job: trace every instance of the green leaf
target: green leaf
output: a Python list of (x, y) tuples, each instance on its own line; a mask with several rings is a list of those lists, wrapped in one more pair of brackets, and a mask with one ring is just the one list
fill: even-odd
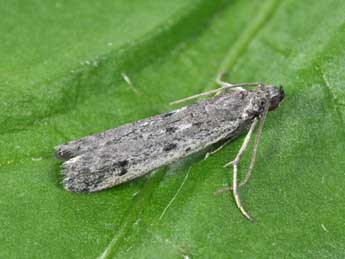
[[(201, 258), (280, 258), (284, 257), (313, 258), (343, 258), (345, 254), (345, 173), (345, 124), (345, 74), (342, 70), (345, 66), (345, 2), (339, 0), (321, 1), (274, 0), (234, 1), (217, 0), (133, 1), (41, 1), (30, 0), (1, 2), (0, 85), (0, 258)], [(216, 87), (214, 79), (219, 71), (231, 71), (229, 79), (233, 82), (259, 81), (284, 85), (286, 97), (282, 105), (268, 116), (259, 147), (257, 160), (251, 181), (239, 191), (244, 205), (255, 219), (255, 224), (245, 220), (236, 207), (230, 193), (214, 196), (213, 192), (231, 181), (231, 170), (221, 167), (235, 156), (242, 142), (243, 136), (204, 162), (200, 156), (186, 159), (133, 182), (95, 194), (78, 194), (64, 191), (61, 184), (60, 162), (53, 158), (53, 147), (67, 141), (111, 128), (171, 109), (169, 102)], [(250, 156), (249, 152), (241, 163), (242, 177)], [(136, 91), (123, 80), (124, 73), (129, 77)]]

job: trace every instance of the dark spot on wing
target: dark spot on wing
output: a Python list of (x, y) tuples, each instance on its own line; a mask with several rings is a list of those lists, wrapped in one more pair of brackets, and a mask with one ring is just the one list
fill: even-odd
[(167, 133), (172, 133), (176, 132), (178, 128), (176, 127), (167, 127), (166, 130)]
[(192, 126), (199, 127), (202, 125), (202, 122), (194, 122), (192, 125)]
[(167, 152), (172, 150), (176, 148), (177, 146), (178, 145), (174, 143), (170, 143), (170, 144), (165, 145), (163, 149), (163, 150)]
[(122, 160), (118, 162), (118, 163), (120, 167), (120, 171), (119, 176), (121, 176), (127, 173), (128, 172), (127, 168), (128, 164), (128, 160)]
[(192, 149), (189, 147), (184, 150), (187, 152), (188, 152)]
[(111, 167), (110, 169), (113, 170), (117, 171), (118, 170), (120, 171), (118, 175), (121, 176), (127, 173), (128, 169), (127, 171), (128, 162), (129, 164), (128, 160), (119, 160), (121, 161), (114, 162)]
[(128, 165), (128, 160), (123, 160), (118, 162), (120, 167), (124, 167)]
[(167, 113), (166, 113), (162, 116), (164, 117), (168, 117), (172, 116), (175, 112), (169, 112)]
[(119, 176), (123, 176), (124, 175), (128, 172), (126, 168), (122, 168), (119, 174)]

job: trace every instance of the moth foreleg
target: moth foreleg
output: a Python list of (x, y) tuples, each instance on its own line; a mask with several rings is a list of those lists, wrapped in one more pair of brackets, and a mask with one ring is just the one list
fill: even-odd
[(228, 140), (220, 146), (213, 150), (209, 152), (207, 152), (204, 158), (204, 160), (208, 159), (208, 157), (216, 153), (226, 146), (228, 144), (232, 141), (230, 140)]

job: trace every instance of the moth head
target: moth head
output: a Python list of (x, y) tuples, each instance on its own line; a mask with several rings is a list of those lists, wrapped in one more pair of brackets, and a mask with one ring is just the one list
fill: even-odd
[(278, 86), (268, 85), (265, 87), (265, 91), (266, 91), (269, 98), (270, 104), (269, 111), (273, 110), (278, 107), (280, 103), (284, 98), (285, 94), (284, 91), (283, 86)]

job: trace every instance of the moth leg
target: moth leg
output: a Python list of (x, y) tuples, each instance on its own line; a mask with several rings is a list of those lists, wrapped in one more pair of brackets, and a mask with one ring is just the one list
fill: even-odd
[[(260, 123), (256, 135), (253, 149), (250, 164), (248, 170), (244, 179), (237, 185), (237, 177), (238, 165), (242, 156), (248, 145), (252, 134), (259, 119), (255, 118), (250, 128), (240, 149), (235, 159), (229, 163), (223, 166), (225, 167), (233, 164), (233, 185), (232, 187), (233, 195), (235, 199), (237, 207), (239, 208), (241, 212), (247, 219), (251, 220), (251, 218), (242, 205), (239, 197), (237, 189), (245, 184), (249, 179), (251, 175), (255, 162), (257, 153), (257, 149), (262, 132), (264, 124), (269, 108), (269, 103), (267, 99), (264, 111), (260, 119)], [(215, 192), (214, 194), (218, 194), (222, 192), (231, 190), (231, 187), (225, 187)]]
[[(256, 159), (257, 151), (257, 149), (262, 131), (264, 119), (266, 118), (262, 118), (260, 121), (260, 124), (257, 132), (251, 158), (250, 164), (246, 174), (243, 180), (242, 179), (238, 185), (238, 187), (241, 187), (245, 185), (248, 181), (250, 177), (253, 170)], [(221, 188), (214, 192), (214, 195), (219, 195), (219, 194), (224, 192), (231, 191), (232, 189), (232, 187), (228, 186)], [(224, 165), (224, 167), (227, 167), (233, 164), (235, 160), (232, 161)], [(251, 132), (248, 132), (247, 137), (248, 135)], [(255, 122), (253, 122), (252, 127), (254, 123)]]
[(217, 196), (218, 195), (224, 192), (227, 192), (232, 190), (232, 187), (228, 186), (225, 187), (221, 188), (220, 188), (212, 193), (214, 194), (213, 195)]
[(227, 167), (231, 165), (238, 165), (239, 162), (244, 153), (248, 146), (250, 139), (257, 124), (258, 120), (259, 119), (255, 118), (252, 123), (248, 132), (246, 136), (238, 153), (233, 161), (229, 162), (223, 166), (226, 167)]
[[(260, 119), (260, 123), (257, 131), (253, 148), (251, 158), (250, 164), (248, 168), (247, 172), (244, 178), (238, 185), (238, 187), (241, 187), (245, 185), (248, 181), (250, 177), (253, 170), (256, 159), (257, 153), (257, 148), (261, 137), (264, 124), (268, 112), (269, 106), (268, 104), (267, 104), (261, 118)], [(232, 190), (232, 188), (228, 186), (225, 187), (220, 189), (214, 192), (214, 195), (218, 195), (218, 194)], [(224, 167), (231, 165), (234, 161), (230, 161), (232, 162), (227, 163)]]
[(234, 164), (233, 167), (234, 168), (233, 173), (233, 187), (232, 185), (233, 195), (237, 206), (241, 212), (248, 220), (252, 220), (251, 216), (248, 214), (241, 203), (241, 201), (238, 192), (237, 174), (237, 164)]
[(248, 146), (251, 137), (257, 124), (258, 120), (259, 119), (255, 118), (248, 132), (240, 149), (236, 157), (232, 162), (228, 163), (233, 165), (233, 181), (232, 190), (235, 201), (237, 206), (241, 212), (247, 219), (251, 220), (251, 218), (242, 205), (240, 199), (238, 192), (238, 185), (237, 181), (238, 169), (238, 165), (240, 161), (240, 160)]
[(230, 144), (230, 140), (227, 141), (223, 144), (214, 150), (211, 151), (206, 153), (205, 158), (204, 156), (204, 160), (208, 159), (208, 157), (216, 153), (226, 146), (229, 142)]
[(269, 107), (269, 103), (267, 102), (266, 106), (265, 104), (265, 109), (260, 120), (258, 128), (256, 134), (253, 148), (251, 158), (250, 164), (248, 168), (247, 172), (243, 180), (242, 179), (239, 185), (241, 187), (245, 185), (248, 181), (250, 177), (253, 170), (256, 159), (257, 154), (257, 150), (262, 133), (263, 127), (265, 122)]
[[(238, 184), (237, 180), (238, 174), (238, 165), (244, 153), (248, 146), (251, 137), (258, 122), (258, 118), (255, 118), (245, 138), (239, 151), (234, 160), (223, 166), (226, 167), (232, 164), (233, 168), (233, 181), (232, 188), (233, 196), (235, 200), (237, 206), (241, 212), (247, 219), (252, 220), (251, 218), (242, 205), (241, 202), (238, 192)], [(230, 189), (229, 187), (217, 191), (216, 193), (219, 193)]]

